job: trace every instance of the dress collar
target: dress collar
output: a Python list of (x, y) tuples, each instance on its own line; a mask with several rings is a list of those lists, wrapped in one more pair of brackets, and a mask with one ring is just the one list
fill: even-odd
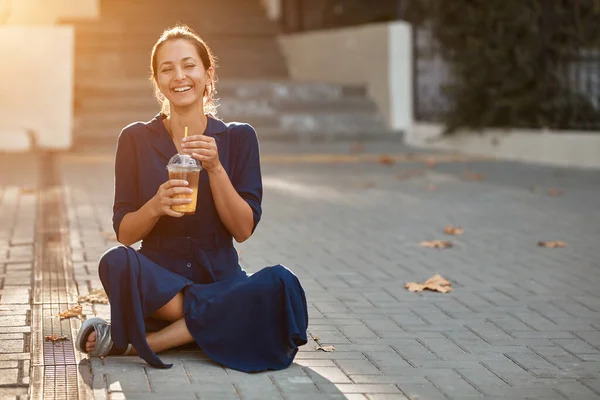
[[(177, 149), (169, 133), (166, 129), (163, 123), (163, 119), (167, 117), (163, 114), (159, 113), (150, 121), (146, 122), (146, 126), (155, 133), (154, 137), (152, 139), (152, 145), (164, 156), (169, 159), (177, 153)], [(207, 125), (203, 134), (210, 136), (215, 136), (226, 131), (228, 126), (224, 122), (209, 115), (207, 115)]]

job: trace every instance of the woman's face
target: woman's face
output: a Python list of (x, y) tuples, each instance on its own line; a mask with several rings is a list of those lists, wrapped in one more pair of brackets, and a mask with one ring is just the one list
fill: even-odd
[(172, 108), (187, 107), (198, 104), (202, 105), (206, 87), (211, 81), (212, 67), (206, 71), (195, 47), (190, 41), (183, 39), (177, 39), (165, 42), (160, 48), (156, 54), (157, 62), (157, 76), (156, 78), (159, 90), (169, 101)]

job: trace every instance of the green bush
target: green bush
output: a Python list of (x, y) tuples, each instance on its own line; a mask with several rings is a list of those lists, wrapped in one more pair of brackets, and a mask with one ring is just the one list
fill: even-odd
[[(405, 17), (411, 22), (428, 27), (440, 48), (441, 56), (449, 63), (452, 79), (444, 88), (450, 102), (450, 109), (443, 113), (442, 118), (446, 126), (446, 133), (451, 133), (460, 128), (478, 130), (485, 127), (512, 127), (568, 129), (600, 129), (600, 108), (578, 90), (569, 74), (578, 62), (590, 62), (590, 57), (595, 58), (595, 81), (588, 83), (600, 86), (600, 0), (406, 0)], [(600, 87), (589, 92), (599, 95)]]

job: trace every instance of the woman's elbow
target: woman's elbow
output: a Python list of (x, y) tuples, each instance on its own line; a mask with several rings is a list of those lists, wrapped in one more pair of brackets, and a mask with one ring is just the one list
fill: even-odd
[(242, 243), (249, 239), (252, 234), (252, 229), (247, 229), (234, 235), (234, 239), (239, 243)]

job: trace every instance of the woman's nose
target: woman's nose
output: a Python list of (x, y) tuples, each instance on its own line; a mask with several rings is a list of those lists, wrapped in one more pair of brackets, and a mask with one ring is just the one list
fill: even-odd
[(185, 78), (185, 74), (183, 70), (184, 69), (178, 68), (176, 70), (176, 78), (177, 80), (181, 80)]

